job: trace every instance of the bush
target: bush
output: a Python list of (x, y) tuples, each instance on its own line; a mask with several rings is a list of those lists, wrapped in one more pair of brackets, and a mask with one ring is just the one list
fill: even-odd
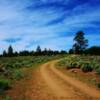
[(95, 70), (97, 70), (100, 66), (97, 62), (96, 64), (92, 64)]
[(18, 80), (24, 77), (24, 73), (23, 72), (19, 70), (14, 70), (16, 71), (12, 72), (12, 78), (16, 80)]
[(17, 62), (13, 64), (13, 67), (16, 68), (21, 68), (22, 66), (22, 64)]
[(71, 68), (76, 68), (77, 67), (77, 63), (73, 62), (71, 64)]
[(10, 86), (10, 81), (6, 79), (0, 79), (0, 92), (1, 92), (9, 88)]
[(100, 68), (99, 68), (97, 69), (96, 70), (96, 75), (100, 75)]
[(13, 68), (13, 64), (9, 63), (7, 63), (4, 65), (6, 69)]
[(84, 64), (81, 66), (81, 70), (84, 72), (90, 72), (94, 69), (93, 68), (90, 64), (86, 63), (87, 64)]
[(100, 82), (97, 82), (96, 84), (97, 88), (100, 88)]
[(8, 96), (3, 96), (3, 100), (10, 100), (10, 97)]

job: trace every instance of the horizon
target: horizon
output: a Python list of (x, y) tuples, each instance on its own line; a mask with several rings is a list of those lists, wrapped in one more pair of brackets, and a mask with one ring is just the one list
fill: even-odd
[(89, 47), (92, 46), (100, 46), (100, 0), (72, 0), (74, 1), (68, 0), (19, 0), (0, 0), (0, 54), (4, 51), (2, 50), (7, 50), (8, 46), (11, 44), (15, 51), (30, 50), (28, 51), (35, 50), (38, 45), (40, 45), (42, 49), (46, 48), (54, 50), (68, 50), (72, 47), (73, 43), (73, 39), (76, 33), (81, 30), (85, 33), (85, 37), (89, 40)]

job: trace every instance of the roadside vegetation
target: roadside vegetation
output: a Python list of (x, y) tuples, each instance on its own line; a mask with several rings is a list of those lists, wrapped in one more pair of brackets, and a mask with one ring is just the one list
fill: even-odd
[(28, 72), (29, 69), (36, 70), (34, 69), (38, 68), (39, 65), (51, 60), (56, 59), (62, 57), (59, 55), (55, 56), (28, 56), (24, 57), (26, 56), (20, 57), (6, 57), (6, 58), (4, 57), (0, 58), (0, 95), (4, 98), (9, 98), (7, 97), (6, 97), (5, 93), (6, 91), (11, 89), (13, 84), (17, 81), (20, 81), (21, 79), (30, 77), (29, 74), (30, 76), (30, 72)]
[(86, 56), (82, 55), (84, 56), (80, 55), (68, 55), (67, 57), (63, 59), (58, 62), (59, 68), (62, 68), (67, 71), (69, 70), (70, 72), (76, 76), (75, 74), (80, 75), (80, 73), (82, 73), (84, 74), (79, 77), (86, 75), (85, 74), (89, 75), (90, 74), (91, 75), (93, 72), (94, 77), (91, 78), (90, 76), (90, 81), (91, 80), (94, 80), (95, 81), (95, 85), (98, 87), (100, 87), (100, 56)]

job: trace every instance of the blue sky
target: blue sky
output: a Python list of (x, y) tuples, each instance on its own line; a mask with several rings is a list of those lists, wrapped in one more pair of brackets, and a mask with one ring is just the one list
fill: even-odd
[(89, 39), (89, 46), (96, 45), (100, 46), (100, 0), (0, 0), (0, 53), (10, 45), (12, 45), (14, 49), (18, 51), (26, 49), (27, 50), (31, 50), (36, 49), (37, 45), (41, 45), (41, 48), (50, 48), (56, 50), (67, 50), (71, 47), (73, 43), (73, 39), (76, 32), (81, 30), (84, 31), (86, 38)]

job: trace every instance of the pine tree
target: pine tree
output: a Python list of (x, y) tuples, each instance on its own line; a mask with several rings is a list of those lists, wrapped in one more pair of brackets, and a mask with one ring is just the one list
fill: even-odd
[(13, 56), (13, 49), (11, 45), (8, 47), (8, 56), (11, 57)]
[(3, 57), (6, 57), (7, 55), (7, 53), (4, 49), (3, 53)]
[(77, 32), (75, 37), (74, 38), (75, 44), (74, 42), (73, 49), (73, 50), (75, 54), (80, 54), (84, 52), (82, 51), (85, 51), (88, 45), (88, 41), (89, 40), (85, 39), (84, 34), (84, 32), (80, 31), (78, 32)]
[(37, 46), (36, 52), (41, 53), (41, 47), (39, 46)]

